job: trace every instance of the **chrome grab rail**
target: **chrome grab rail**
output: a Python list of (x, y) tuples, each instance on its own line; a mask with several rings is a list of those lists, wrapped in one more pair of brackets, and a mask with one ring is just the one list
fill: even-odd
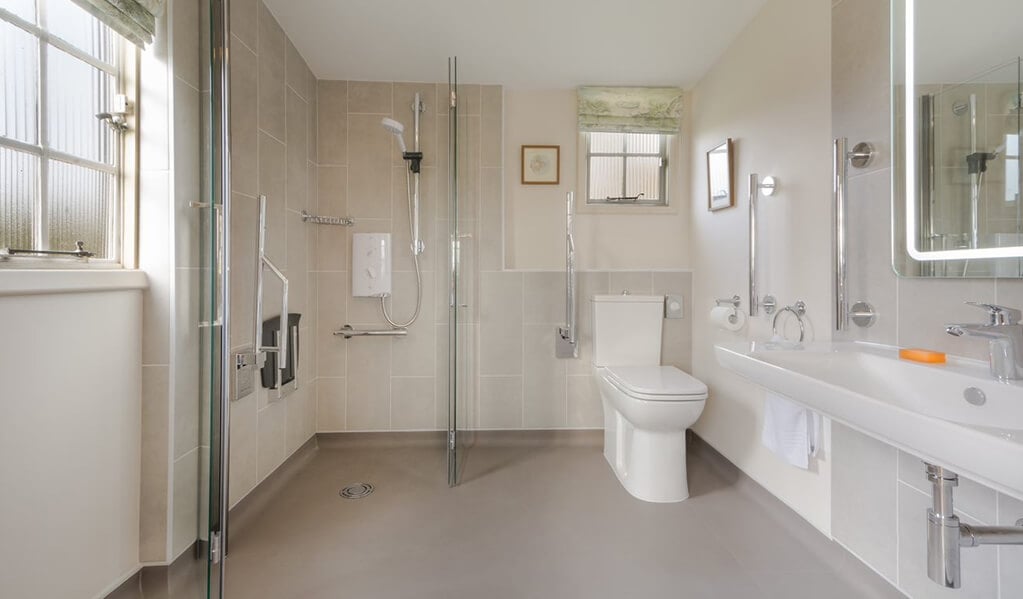
[(558, 328), (556, 342), (556, 357), (563, 358), (578, 358), (576, 287), (575, 251), (574, 238), (574, 192), (567, 192), (566, 197), (566, 325)]
[(842, 331), (846, 329), (848, 320), (847, 279), (845, 220), (846, 213), (845, 198), (847, 138), (838, 138), (834, 140), (833, 157), (834, 174), (833, 181), (834, 207), (834, 218), (833, 222), (835, 242), (833, 252), (834, 276), (834, 299), (833, 312), (835, 331)]
[[(278, 358), (276, 373), (276, 388), (281, 389), (282, 373), (287, 368), (289, 339), (290, 335), (286, 334), (279, 335), (277, 346), (264, 346), (262, 337), (263, 311), (263, 290), (264, 270), (268, 269), (282, 282), (281, 324), (284, 329), (288, 322), (288, 305), (289, 283), (287, 278), (266, 255), (265, 248), (266, 224), (266, 196), (261, 194), (258, 198), (258, 218), (256, 268), (255, 308), (253, 322), (254, 353), (244, 358), (253, 357), (252, 364), (258, 369), (263, 367), (267, 352), (277, 352)], [(239, 362), (239, 368), (249, 364), (246, 359), (245, 362)]]
[(403, 328), (387, 329), (370, 329), (362, 330), (353, 328), (351, 325), (346, 325), (332, 333), (336, 336), (342, 336), (346, 339), (363, 336), (407, 336), (407, 329)]
[(356, 222), (350, 217), (328, 216), (314, 215), (305, 210), (301, 210), (301, 221), (316, 224), (346, 226), (353, 226)]
[[(833, 154), (833, 184), (834, 206), (833, 228), (834, 236), (833, 261), (834, 275), (834, 303), (833, 308), (834, 330), (843, 331), (847, 329), (850, 318), (848, 290), (847, 251), (846, 221), (847, 213), (846, 205), (847, 161), (851, 161), (853, 167), (864, 168), (870, 164), (875, 154), (873, 146), (866, 142), (858, 142), (851, 152), (847, 149), (848, 141), (845, 137), (834, 139)], [(860, 326), (868, 326), (873, 323), (874, 312), (871, 306), (865, 302), (856, 303), (861, 309), (856, 311), (854, 322)]]
[(757, 199), (759, 190), (758, 175), (754, 173), (749, 175), (748, 195), (749, 225), (749, 281), (748, 285), (749, 295), (749, 316), (757, 316), (759, 308), (759, 301), (756, 280), (757, 248)]

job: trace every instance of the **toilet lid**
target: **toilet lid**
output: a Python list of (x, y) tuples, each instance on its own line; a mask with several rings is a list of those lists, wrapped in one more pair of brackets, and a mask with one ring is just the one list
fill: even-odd
[(706, 396), (708, 390), (706, 385), (697, 379), (673, 366), (612, 366), (607, 368), (608, 373), (624, 390), (645, 395), (698, 396)]

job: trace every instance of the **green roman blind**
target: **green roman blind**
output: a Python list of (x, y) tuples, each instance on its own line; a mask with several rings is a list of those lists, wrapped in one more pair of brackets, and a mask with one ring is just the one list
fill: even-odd
[(74, 0), (74, 2), (125, 38), (138, 46), (142, 47), (153, 41), (156, 20), (163, 12), (167, 0)]
[(674, 134), (680, 131), (682, 111), (683, 90), (678, 88), (650, 87), (580, 87), (577, 91), (578, 121), (579, 130), (587, 132), (618, 132)]

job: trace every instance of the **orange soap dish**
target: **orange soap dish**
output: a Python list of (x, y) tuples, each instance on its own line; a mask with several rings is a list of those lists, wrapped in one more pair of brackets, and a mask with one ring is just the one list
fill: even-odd
[(900, 359), (928, 364), (945, 364), (947, 360), (945, 353), (930, 350), (915, 348), (907, 348), (899, 350), (899, 355)]

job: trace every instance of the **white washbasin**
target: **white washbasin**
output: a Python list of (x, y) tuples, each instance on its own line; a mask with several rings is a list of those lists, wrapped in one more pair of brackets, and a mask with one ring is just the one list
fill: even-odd
[(766, 388), (771, 389), (855, 429), (1008, 494), (1023, 498), (1023, 382), (1005, 383), (993, 379), (986, 362), (954, 358), (944, 365), (927, 365), (899, 360), (897, 348), (865, 343), (809, 343), (802, 349), (775, 349), (769, 344), (758, 342), (735, 342), (715, 346), (719, 364)]

